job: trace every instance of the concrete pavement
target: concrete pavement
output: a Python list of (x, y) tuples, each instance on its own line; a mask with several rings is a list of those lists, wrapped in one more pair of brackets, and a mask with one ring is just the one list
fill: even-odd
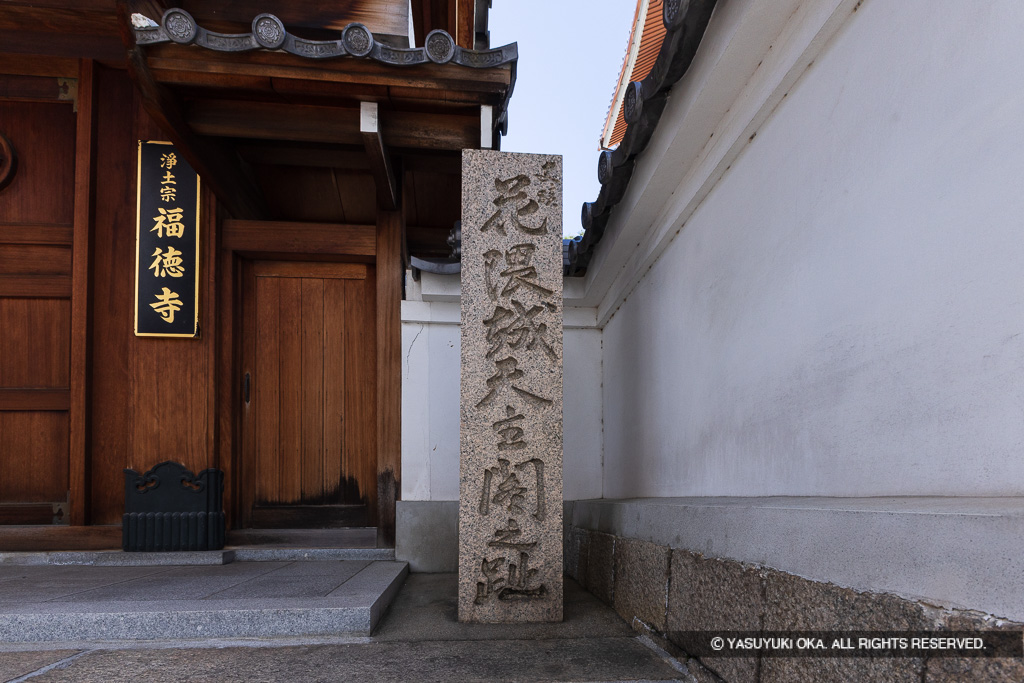
[(619, 616), (569, 579), (566, 585), (565, 620), (560, 624), (469, 625), (456, 622), (456, 577), (452, 574), (416, 574), (408, 577), (389, 610), (371, 636), (297, 638), (205, 639), (102, 642), (0, 643), (0, 681), (97, 681), (144, 680), (148, 682), (179, 681), (600, 681), (693, 680), (681, 666), (649, 641), (638, 637)]

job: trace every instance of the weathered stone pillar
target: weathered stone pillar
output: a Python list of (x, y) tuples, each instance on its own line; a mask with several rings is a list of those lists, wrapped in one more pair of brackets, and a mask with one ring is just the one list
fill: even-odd
[(463, 151), (462, 210), (461, 345), (461, 426), (458, 620), (470, 622), (522, 622), (561, 621), (563, 605), (562, 520), (562, 157), (477, 150)]

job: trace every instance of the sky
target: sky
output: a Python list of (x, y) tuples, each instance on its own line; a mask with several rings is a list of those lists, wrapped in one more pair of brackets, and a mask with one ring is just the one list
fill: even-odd
[(636, 0), (493, 0), (489, 18), (490, 37), (492, 48), (517, 41), (519, 53), (517, 82), (509, 107), (508, 134), (501, 140), (502, 151), (554, 154), (563, 155), (564, 210), (563, 234), (570, 237), (581, 232), (580, 215), (582, 202), (596, 200), (600, 187), (597, 178), (597, 163), (601, 133), (625, 54), (636, 6)]

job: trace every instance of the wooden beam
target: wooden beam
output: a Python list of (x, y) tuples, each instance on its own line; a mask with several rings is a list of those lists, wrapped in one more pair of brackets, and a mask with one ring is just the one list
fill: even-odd
[[(218, 342), (225, 327), (230, 327), (230, 323), (223, 317), (217, 287), (222, 278), (219, 269), (219, 224), (217, 200), (209, 187), (202, 187), (200, 199), (203, 210), (201, 214), (202, 225), (200, 234), (206, 236), (200, 245), (205, 281), (199, 310), (201, 317), (200, 323), (211, 342), (206, 344), (206, 363), (210, 370), (206, 387), (206, 438), (207, 466), (220, 468), (225, 474), (225, 478), (233, 475), (231, 452), (224, 453), (219, 450), (219, 414), (217, 409), (220, 385), (224, 378), (222, 374), (217, 372), (219, 347)], [(224, 510), (230, 510), (230, 487)]]
[(0, 228), (0, 244), (52, 245), (71, 246), (73, 241), (73, 229), (71, 225), (49, 224), (3, 224)]
[(70, 406), (70, 392), (66, 389), (13, 389), (5, 388), (0, 390), (0, 411), (68, 411)]
[(0, 546), (6, 551), (96, 550), (121, 548), (121, 526), (99, 526), (79, 527), (56, 525), (52, 526), (0, 526)]
[(281, 52), (256, 51), (241, 53), (223, 53), (171, 44), (146, 46), (147, 63), (155, 78), (162, 83), (185, 84), (202, 74), (221, 74), (260, 78), (285, 79), (331, 83), (366, 84), (417, 89), (444, 90), (488, 93), (503, 96), (511, 82), (512, 64), (483, 69), (468, 68), (457, 64), (426, 64), (398, 67), (370, 60), (345, 58), (329, 60), (312, 60)]
[[(360, 128), (360, 110), (331, 107), (248, 102), (228, 100), (194, 102), (188, 113), (188, 124), (195, 131), (204, 135), (251, 139), (263, 139), (355, 145), (365, 145)], [(391, 111), (380, 121), (382, 144), (394, 148), (441, 150), (458, 150), (477, 147), (480, 137), (478, 115), (469, 114), (444, 114), (401, 111)]]
[(64, 78), (77, 78), (79, 73), (79, 60), (70, 58), (42, 57), (35, 55), (0, 54), (0, 73), (23, 75), (59, 77)]
[(403, 228), (403, 218), (401, 210), (392, 212), (378, 211), (377, 220), (376, 298), (377, 302), (377, 414), (378, 546), (394, 548), (396, 503), (401, 497), (401, 322), (400, 308), (402, 295), (401, 243)]
[(299, 253), (304, 254), (341, 254), (359, 256), (374, 256), (376, 252), (375, 226), (365, 226), (267, 221), (226, 220), (222, 223), (221, 240), (221, 249), (239, 252)]
[[(0, 75), (0, 99), (12, 100), (46, 102), (71, 101), (62, 96), (63, 92), (58, 78), (42, 76), (20, 75)], [(76, 73), (75, 78), (79, 77)]]
[(147, 65), (140, 48), (135, 44), (126, 0), (117, 0), (117, 10), (123, 40), (127, 50), (128, 73), (140, 95), (144, 108), (185, 157), (230, 213), (238, 218), (255, 219), (266, 217), (268, 213), (261, 193), (236, 154), (219, 141), (202, 139), (187, 126), (178, 103), (165, 88), (155, 81)]
[(455, 33), (451, 34), (455, 37), (457, 44), (467, 49), (475, 49), (475, 12), (476, 0), (458, 0), (452, 3), (457, 5), (457, 13)]
[(69, 9), (66, 2), (63, 7), (46, 7), (34, 2), (30, 3), (12, 2), (8, 0), (4, 3), (4, 10), (0, 14), (0, 31), (7, 33), (16, 33), (29, 28), (38, 31), (51, 32), (58, 35), (77, 34), (104, 35), (115, 36), (117, 32), (116, 19), (111, 12), (113, 8), (111, 2), (102, 3), (106, 8), (95, 7)]
[(99, 35), (57, 31), (53, 32), (25, 30), (9, 32), (4, 35), (2, 48), (7, 55), (15, 54), (33, 59), (61, 58), (77, 62), (79, 58), (91, 58), (115, 65), (120, 65), (124, 56), (123, 45), (115, 33)]
[(240, 346), (242, 323), (242, 313), (238, 304), (241, 291), (239, 280), (242, 270), (235, 264), (239, 259), (232, 250), (222, 248), (224, 223), (219, 222), (214, 245), (217, 262), (216, 308), (220, 316), (216, 339), (216, 361), (212, 367), (216, 368), (216, 435), (218, 446), (218, 465), (225, 473), (225, 507), (227, 528), (237, 528), (241, 523), (238, 502), (246, 483), (239, 480), (239, 463), (241, 440), (239, 436), (241, 417), (236, 409), (240, 374), (238, 365), (242, 356)]
[(93, 255), (93, 228), (95, 201), (96, 127), (97, 93), (94, 62), (82, 59), (79, 77), (76, 147), (75, 188), (72, 257), (69, 447), (70, 524), (83, 525), (87, 523), (89, 476), (88, 470), (91, 415), (89, 396), (91, 381), (91, 348), (92, 320), (90, 308)]
[(55, 523), (55, 503), (31, 503), (27, 504), (0, 504), (0, 525), (50, 525)]
[(369, 172), (370, 168), (366, 156), (362, 150), (334, 148), (328, 148), (321, 144), (305, 145), (272, 141), (262, 142), (240, 143), (237, 148), (241, 156), (251, 164), (329, 168), (350, 171)]
[(70, 298), (72, 293), (72, 278), (67, 275), (0, 275), (0, 297), (29, 298)]
[(398, 186), (392, 167), (389, 154), (382, 139), (378, 105), (374, 102), (362, 102), (360, 108), (360, 133), (362, 137), (369, 164), (375, 183), (377, 195), (377, 205), (379, 210), (392, 211), (396, 210), (398, 206)]
[(294, 0), (265, 2), (257, 4), (235, 0), (180, 0), (175, 5), (190, 12), (201, 26), (213, 30), (222, 26), (226, 29), (247, 31), (254, 17), (261, 12), (274, 13), (289, 29), (300, 28), (340, 32), (351, 22), (362, 23), (375, 34), (396, 35), (406, 36), (408, 28), (408, 0), (375, 0), (371, 2), (325, 2), (321, 0)]

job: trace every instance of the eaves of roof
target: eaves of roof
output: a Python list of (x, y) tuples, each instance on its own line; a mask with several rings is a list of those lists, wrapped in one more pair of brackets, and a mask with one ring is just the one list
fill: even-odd
[(437, 29), (427, 34), (423, 47), (407, 48), (393, 47), (375, 39), (373, 33), (362, 24), (353, 21), (345, 27), (338, 40), (308, 40), (289, 33), (280, 19), (272, 14), (260, 14), (253, 19), (251, 33), (225, 34), (204, 29), (186, 10), (172, 8), (165, 12), (157, 24), (133, 28), (136, 45), (146, 46), (162, 43), (193, 45), (221, 53), (238, 53), (256, 50), (281, 51), (307, 59), (316, 60), (344, 57), (370, 60), (399, 68), (430, 64), (443, 65), (449, 63), (475, 69), (485, 69), (511, 64), (511, 81), (494, 119), (495, 132), (504, 135), (507, 131), (507, 106), (515, 84), (518, 49), (515, 43), (492, 49), (472, 50), (461, 47), (446, 30)]
[(687, 71), (701, 41), (717, 0), (665, 0), (662, 9), (662, 20), (665, 32), (657, 57), (648, 74), (641, 80), (632, 79), (626, 89), (622, 104), (623, 117), (627, 125), (621, 142), (616, 149), (601, 151), (598, 161), (598, 176), (601, 187), (597, 200), (583, 203), (581, 215), (583, 235), (567, 242), (564, 258), (564, 276), (584, 275), (595, 247), (600, 242), (612, 211), (626, 192), (638, 157), (646, 148), (658, 124), (671, 88)]
[[(643, 80), (650, 73), (659, 55), (661, 46), (666, 34), (666, 30), (663, 20), (663, 0), (639, 0), (637, 12), (620, 75), (606, 119), (601, 141), (601, 149), (614, 149), (622, 142), (627, 126), (623, 109), (625, 92), (630, 82)], [(642, 10), (644, 16), (639, 16)]]

